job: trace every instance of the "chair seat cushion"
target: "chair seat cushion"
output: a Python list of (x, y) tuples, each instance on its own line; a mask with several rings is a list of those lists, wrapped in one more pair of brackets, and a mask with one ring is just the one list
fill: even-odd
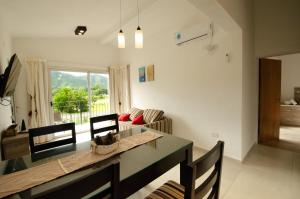
[(175, 199), (173, 198), (179, 199), (183, 199), (184, 197), (184, 186), (181, 185), (173, 181), (169, 181), (163, 185), (153, 192), (148, 196), (147, 195), (146, 199)]

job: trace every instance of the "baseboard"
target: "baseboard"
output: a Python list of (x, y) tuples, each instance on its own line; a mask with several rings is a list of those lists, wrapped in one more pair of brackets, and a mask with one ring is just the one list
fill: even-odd
[[(234, 160), (240, 162), (241, 162), (243, 161), (235, 157), (231, 156), (228, 155), (224, 153), (224, 157)], [(201, 150), (207, 152), (212, 148), (208, 149), (204, 148), (194, 144), (193, 147), (199, 150)]]
[(247, 152), (244, 156), (244, 158), (243, 156), (241, 162), (243, 163), (246, 158), (252, 150), (257, 143), (255, 142), (254, 142)]

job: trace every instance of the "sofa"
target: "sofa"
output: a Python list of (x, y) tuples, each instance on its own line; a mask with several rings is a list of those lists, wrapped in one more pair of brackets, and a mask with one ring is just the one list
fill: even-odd
[[(136, 108), (132, 108), (129, 112), (128, 114), (130, 114), (130, 118), (126, 121), (120, 121), (119, 119), (119, 127), (122, 132), (122, 130), (126, 130), (139, 126), (145, 126), (145, 127), (164, 132), (170, 134), (172, 134), (172, 119), (169, 118), (163, 115), (165, 113), (164, 112), (160, 110), (150, 109), (146, 109), (144, 110)], [(144, 124), (132, 124), (135, 117), (142, 115), (143, 115), (143, 120)]]

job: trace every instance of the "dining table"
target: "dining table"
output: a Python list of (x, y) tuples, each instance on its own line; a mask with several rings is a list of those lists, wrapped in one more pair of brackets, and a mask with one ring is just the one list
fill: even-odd
[[(180, 180), (180, 184), (187, 185), (187, 180), (183, 172), (185, 165), (186, 165), (192, 162), (192, 158), (193, 142), (189, 140), (144, 127), (137, 127), (119, 132), (121, 139), (134, 135), (143, 133), (149, 130), (163, 135), (157, 139), (135, 147), (107, 159), (101, 161), (45, 183), (6, 197), (7, 198), (35, 198), (42, 194), (58, 188), (72, 181), (83, 177), (90, 174), (96, 170), (102, 169), (113, 162), (118, 161), (120, 164), (120, 183), (119, 192), (120, 198), (126, 198), (133, 194), (153, 181), (180, 163), (180, 173), (178, 173)], [(41, 165), (54, 160), (71, 155), (79, 151), (90, 150), (90, 141), (72, 144), (71, 144), (51, 149), (33, 154), (26, 155), (16, 159), (6, 160), (0, 162), (0, 175), (6, 175), (26, 169)], [(88, 195), (87, 198), (91, 198), (109, 192), (110, 187), (109, 183), (105, 186), (101, 187)], [(88, 184), (83, 184), (82, 188), (89, 186)]]

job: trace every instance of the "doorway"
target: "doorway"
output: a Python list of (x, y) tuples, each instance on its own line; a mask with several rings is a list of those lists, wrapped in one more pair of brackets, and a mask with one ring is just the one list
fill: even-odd
[(258, 139), (259, 143), (295, 151), (300, 152), (300, 54), (293, 54), (289, 55), (285, 55), (260, 59), (259, 62), (259, 130)]
[[(50, 69), (50, 93), (52, 94), (51, 107), (51, 111), (54, 125), (55, 124), (75, 122), (76, 133), (81, 133), (88, 132), (90, 129), (89, 119), (92, 117), (108, 114), (110, 113), (109, 90), (109, 75), (105, 73), (77, 71), (60, 70)], [(57, 134), (56, 137), (65, 136), (62, 131), (62, 135)]]

